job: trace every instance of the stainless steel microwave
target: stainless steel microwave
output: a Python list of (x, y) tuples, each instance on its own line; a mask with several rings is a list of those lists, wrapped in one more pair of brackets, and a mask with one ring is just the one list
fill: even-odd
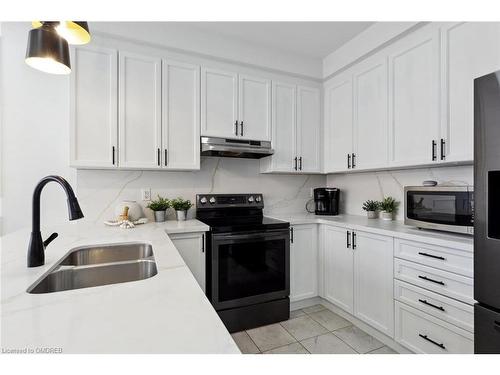
[(408, 186), (404, 188), (404, 194), (405, 224), (420, 228), (437, 230), (468, 234), (473, 234), (474, 216), (474, 211), (473, 186), (434, 186), (430, 187), (418, 186)]

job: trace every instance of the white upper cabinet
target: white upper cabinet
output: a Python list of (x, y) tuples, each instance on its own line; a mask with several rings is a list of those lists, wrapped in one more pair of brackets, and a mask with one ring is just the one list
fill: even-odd
[(472, 22), (470, 23), (449, 24), (443, 28), (443, 44), (447, 46), (443, 51), (444, 72), (443, 77), (443, 102), (447, 104), (447, 109), (443, 108), (444, 118), (441, 138), (444, 142), (444, 161), (473, 161), (473, 115), (474, 111), (473, 84), (473, 79), (500, 69), (500, 22)]
[(355, 231), (354, 247), (353, 251), (354, 255), (354, 315), (390, 337), (394, 336), (393, 270), (393, 238), (359, 231)]
[(351, 248), (347, 246), (350, 241), (348, 235), (352, 233), (343, 228), (339, 228), (325, 225), (322, 228), (323, 235), (324, 283), (324, 298), (352, 314), (354, 310), (354, 279), (353, 275), (354, 271), (353, 252)]
[(397, 166), (427, 164), (437, 160), (437, 142), (439, 131), (440, 116), (439, 111), (440, 68), (439, 59), (440, 47), (439, 31), (433, 24), (418, 30), (389, 47), (389, 83), (390, 159), (390, 165)]
[(118, 164), (116, 159), (118, 148), (118, 134), (117, 130), (118, 120), (117, 114), (118, 102), (117, 61), (118, 57), (117, 50), (87, 45), (76, 47), (71, 58), (73, 67), (70, 84), (71, 99), (70, 122), (70, 165), (74, 167), (86, 167), (115, 168)]
[(377, 55), (366, 60), (355, 67), (353, 73), (354, 101), (354, 107), (353, 114), (354, 118), (353, 137), (354, 143), (353, 148), (354, 158), (351, 162), (351, 166), (357, 169), (364, 169), (385, 167), (388, 162), (388, 107), (387, 60), (386, 56)]
[(120, 143), (119, 162), (121, 167), (138, 168), (161, 168), (161, 59), (136, 53), (120, 52), (119, 57), (119, 139)]
[(295, 301), (314, 297), (318, 295), (318, 273), (317, 224), (306, 224), (304, 225), (294, 225), (291, 229), (290, 264), (290, 297), (291, 301)]
[(297, 93), (297, 141), (298, 171), (305, 173), (317, 173), (321, 172), (321, 153), (322, 149), (321, 142), (320, 93), (319, 89), (310, 87), (298, 86)]
[(336, 77), (327, 83), (325, 87), (325, 98), (324, 113), (325, 125), (324, 148), (324, 164), (326, 173), (343, 171), (348, 169), (348, 162), (350, 164), (353, 142), (353, 93), (352, 76), (349, 71)]
[(168, 60), (163, 60), (162, 65), (162, 139), (163, 151), (161, 155), (163, 168), (175, 170), (195, 170), (200, 168), (200, 66), (176, 62)]
[(201, 72), (202, 76), (201, 89), (201, 119), (202, 123), (201, 130), (201, 135), (226, 138), (235, 138), (239, 136), (238, 109), (238, 75), (235, 73), (203, 67)]
[(239, 127), (239, 135), (244, 138), (254, 140), (271, 141), (271, 80), (259, 78), (239, 74), (239, 109), (238, 113)]

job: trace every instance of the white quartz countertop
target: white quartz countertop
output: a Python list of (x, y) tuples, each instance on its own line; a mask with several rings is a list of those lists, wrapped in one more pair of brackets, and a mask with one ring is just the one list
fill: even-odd
[[(78, 221), (41, 231), (45, 239), (54, 231), (60, 235), (46, 249), (44, 266), (27, 269), (26, 260), (30, 229), (22, 230), (2, 237), (1, 249), (1, 346), (3, 350), (37, 350), (41, 348), (59, 348), (64, 353), (239, 353), (237, 346), (166, 233), (183, 233), (209, 230), (207, 226), (196, 220), (190, 220), (183, 223), (173, 222), (144, 224), (132, 229), (124, 229), (96, 224), (88, 224)], [(45, 294), (27, 294), (26, 289), (38, 279), (71, 249), (79, 246), (134, 241), (151, 243), (159, 274), (145, 280)]]
[(440, 246), (448, 246), (473, 252), (473, 237), (469, 235), (463, 235), (437, 231), (425, 230), (420, 230), (417, 228), (405, 225), (399, 221), (385, 221), (381, 219), (369, 219), (365, 216), (353, 215), (323, 216), (305, 213), (281, 215), (267, 215), (267, 216), (282, 220), (288, 221), (293, 225), (313, 223), (332, 225), (362, 231), (405, 239), (430, 243)]

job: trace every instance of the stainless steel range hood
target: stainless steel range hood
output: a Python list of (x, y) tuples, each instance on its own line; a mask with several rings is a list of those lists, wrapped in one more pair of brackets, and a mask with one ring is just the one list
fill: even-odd
[(271, 147), (271, 142), (263, 141), (244, 140), (207, 137), (201, 137), (201, 156), (208, 156), (229, 157), (238, 158), (248, 158), (257, 159), (272, 155), (274, 151)]

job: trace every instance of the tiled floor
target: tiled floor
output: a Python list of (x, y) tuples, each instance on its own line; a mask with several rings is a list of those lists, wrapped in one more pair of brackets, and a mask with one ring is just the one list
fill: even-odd
[(243, 354), (357, 354), (361, 353), (374, 354), (397, 354), (393, 350), (338, 315), (327, 309), (322, 305), (316, 305), (302, 309), (291, 311), (289, 320), (279, 323), (231, 334)]

